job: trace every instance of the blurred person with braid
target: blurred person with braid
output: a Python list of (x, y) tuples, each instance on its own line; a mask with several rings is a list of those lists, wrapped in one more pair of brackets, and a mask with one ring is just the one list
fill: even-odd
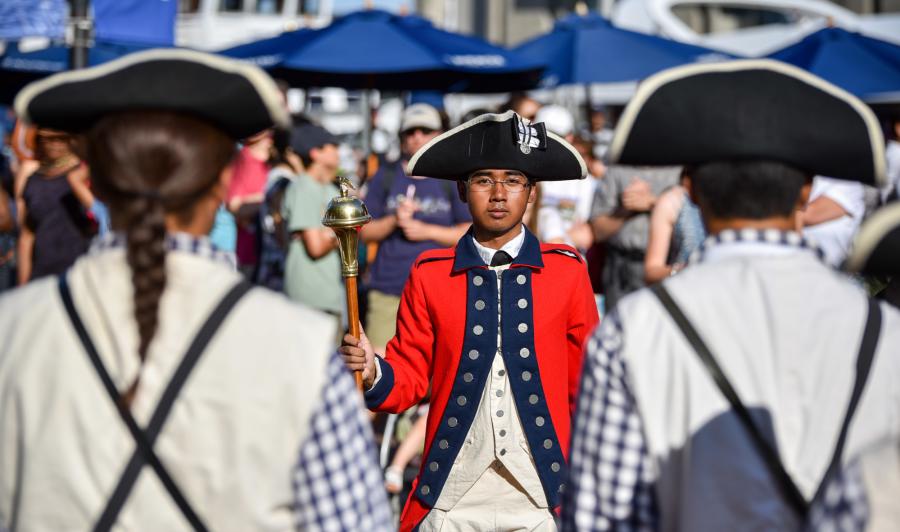
[(18, 114), (31, 123), (85, 134), (87, 158), (97, 194), (110, 208), (113, 232), (94, 241), (89, 252), (61, 275), (37, 280), (0, 298), (0, 524), (0, 530), (345, 530), (390, 531), (390, 516), (361, 399), (333, 348), (334, 320), (269, 290), (251, 287), (206, 237), (229, 186), (236, 139), (288, 121), (271, 78), (256, 67), (188, 50), (149, 50), (91, 69), (58, 74), (24, 88), (15, 102)]

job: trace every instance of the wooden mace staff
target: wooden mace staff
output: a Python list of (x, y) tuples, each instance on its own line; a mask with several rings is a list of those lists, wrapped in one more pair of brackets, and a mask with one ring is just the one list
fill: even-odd
[[(365, 205), (360, 199), (349, 195), (349, 190), (354, 189), (353, 184), (347, 179), (341, 176), (339, 183), (341, 194), (330, 201), (323, 218), (322, 223), (333, 230), (339, 242), (342, 275), (345, 280), (346, 297), (348, 313), (349, 333), (359, 340), (360, 334), (357, 281), (359, 272), (358, 256), (359, 232), (363, 225), (372, 220)], [(362, 390), (362, 376), (361, 371), (355, 371), (354, 376), (358, 389)]]

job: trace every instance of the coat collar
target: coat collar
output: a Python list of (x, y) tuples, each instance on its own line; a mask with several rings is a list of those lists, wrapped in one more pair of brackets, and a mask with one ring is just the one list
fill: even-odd
[[(456, 247), (453, 268), (454, 273), (477, 267), (486, 268), (486, 264), (478, 252), (474, 242), (473, 230), (471, 227), (458, 242)], [(539, 241), (527, 228), (523, 226), (525, 237), (521, 248), (517, 256), (513, 260), (511, 267), (520, 266), (535, 268), (544, 268)]]
[(791, 231), (781, 231), (773, 229), (748, 229), (736, 230), (728, 229), (708, 237), (692, 255), (689, 262), (694, 263), (710, 260), (715, 260), (724, 256), (747, 255), (752, 256), (781, 254), (805, 252), (814, 254), (819, 260), (823, 260), (823, 252), (814, 241), (799, 233)]
[[(208, 237), (201, 237), (177, 232), (167, 234), (165, 240), (166, 250), (170, 252), (179, 252), (186, 253), (228, 265), (233, 268), (237, 268), (233, 254), (218, 249)], [(118, 232), (109, 232), (93, 239), (90, 250), (91, 254), (103, 253), (109, 250), (120, 250), (125, 249), (127, 243), (124, 233)]]

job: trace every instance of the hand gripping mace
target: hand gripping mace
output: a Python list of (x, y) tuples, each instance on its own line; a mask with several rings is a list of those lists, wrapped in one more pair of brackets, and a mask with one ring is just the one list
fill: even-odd
[[(349, 329), (350, 334), (359, 340), (360, 334), (357, 280), (359, 272), (358, 256), (359, 234), (361, 227), (370, 221), (371, 217), (364, 203), (358, 198), (349, 196), (349, 190), (354, 188), (348, 179), (341, 177), (339, 183), (341, 194), (330, 201), (323, 218), (322, 223), (333, 230), (339, 242), (339, 251), (341, 259), (342, 272), (345, 282)], [(354, 375), (358, 389), (362, 390), (362, 378), (361, 371), (355, 371)]]

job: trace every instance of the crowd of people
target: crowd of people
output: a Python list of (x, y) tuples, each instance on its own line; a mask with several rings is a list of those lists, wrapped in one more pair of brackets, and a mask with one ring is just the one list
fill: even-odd
[[(452, 125), (443, 110), (422, 102), (405, 106), (399, 124), (396, 155), (366, 154), (355, 168), (341, 168), (340, 139), (309, 117), (289, 114), (284, 85), (201, 53), (176, 51), (82, 77), (63, 75), (20, 98), (7, 130), (0, 169), (0, 291), (0, 395), (0, 531), (122, 525), (129, 529), (226, 529), (421, 530), (862, 530), (883, 511), (843, 466), (875, 444), (900, 438), (897, 380), (900, 370), (900, 312), (866, 295), (900, 306), (900, 269), (847, 267), (863, 224), (900, 205), (900, 115), (877, 116), (813, 78), (773, 64), (707, 68), (721, 77), (714, 84), (692, 71), (646, 81), (625, 110), (587, 103), (584, 116), (518, 92), (497, 109), (475, 109)], [(360, 230), (362, 336), (350, 336), (338, 238), (321, 220), (343, 177), (350, 180), (373, 218)], [(183, 99), (152, 72), (176, 64), (187, 69), (192, 90), (218, 93), (206, 106)], [(806, 145), (795, 145), (820, 112), (839, 118)], [(104, 102), (122, 80), (163, 88)], [(714, 109), (702, 98), (709, 90), (749, 112)], [(784, 101), (819, 101), (815, 112), (774, 104), (772, 92)], [(85, 105), (65, 101), (59, 89), (87, 93)], [(347, 369), (362, 372), (362, 395), (355, 391)], [(139, 476), (146, 465), (161, 482)]]

